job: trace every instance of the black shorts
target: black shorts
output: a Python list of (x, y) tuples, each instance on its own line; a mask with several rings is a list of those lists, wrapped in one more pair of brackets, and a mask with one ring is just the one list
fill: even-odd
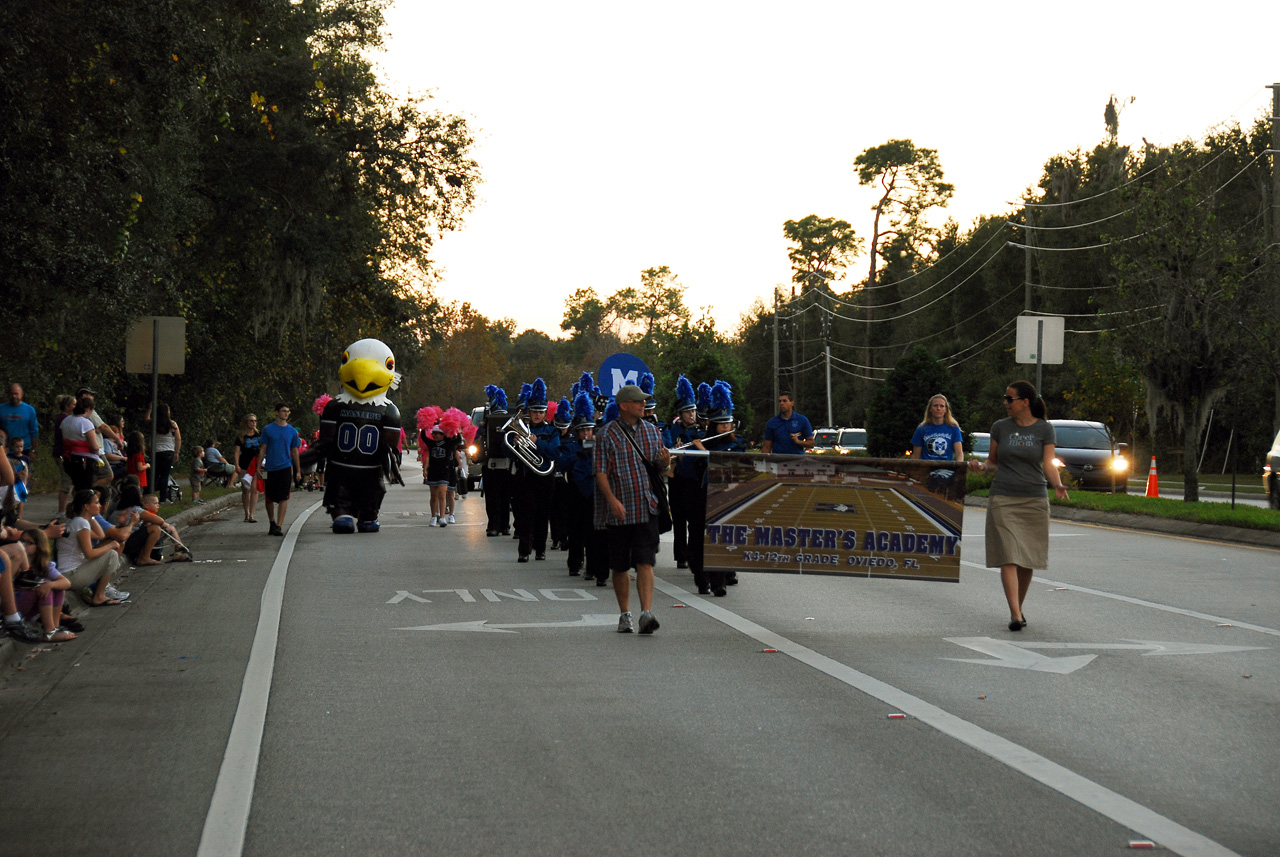
[(267, 501), (275, 503), (286, 502), (290, 497), (292, 482), (293, 471), (291, 467), (267, 472), (265, 482), (265, 496)]
[(624, 525), (607, 525), (606, 530), (608, 542), (609, 568), (615, 573), (622, 573), (640, 565), (654, 566), (659, 544), (659, 531), (657, 518), (651, 516), (647, 523)]

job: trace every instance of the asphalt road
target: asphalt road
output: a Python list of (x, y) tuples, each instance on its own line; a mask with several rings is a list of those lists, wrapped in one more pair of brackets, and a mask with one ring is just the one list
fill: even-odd
[(1029, 628), (1010, 634), (996, 573), (981, 567), (983, 509), (966, 509), (961, 584), (748, 574), (724, 599), (699, 598), (664, 544), (656, 609), (663, 626), (653, 637), (617, 634), (613, 593), (567, 576), (563, 553), (518, 565), (513, 540), (486, 537), (480, 496), (461, 502), (457, 526), (429, 529), (424, 486), (389, 491), (380, 535), (333, 536), (321, 509), (302, 522), (317, 496), (294, 495), (288, 539), (273, 538), (231, 510), (187, 533), (198, 563), (135, 571), (126, 583), (133, 603), (90, 611), (80, 640), (29, 652), (0, 678), (0, 757), (8, 774), (0, 855), (548, 854), (1085, 855), (1127, 853), (1134, 839), (1183, 855), (1280, 853), (1280, 586), (1280, 552), (1054, 522), (1050, 570), (1037, 577), (1026, 605)]

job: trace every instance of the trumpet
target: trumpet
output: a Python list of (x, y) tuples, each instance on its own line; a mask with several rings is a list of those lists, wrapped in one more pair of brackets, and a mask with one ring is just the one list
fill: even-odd
[(506, 422), (502, 428), (502, 441), (511, 454), (537, 475), (544, 476), (551, 474), (555, 466), (555, 462), (544, 459), (538, 452), (537, 443), (518, 413)]

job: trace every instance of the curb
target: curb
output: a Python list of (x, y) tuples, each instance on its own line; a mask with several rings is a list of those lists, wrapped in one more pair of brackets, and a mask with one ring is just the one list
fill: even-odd
[[(1064, 507), (1050, 504), (1050, 516), (1052, 520), (1081, 523), (1167, 535), (1272, 549), (1280, 549), (1280, 532), (1191, 522), (1143, 515)], [(987, 508), (987, 497), (965, 497), (965, 506)]]
[[(215, 499), (199, 506), (193, 506), (169, 517), (166, 521), (180, 528), (196, 523), (210, 517), (226, 508), (240, 503), (241, 497), (239, 493), (232, 493)], [(25, 656), (28, 646), (54, 646), (63, 644), (25, 644), (21, 646), (13, 639), (6, 636), (0, 638), (0, 668), (7, 668), (17, 663)], [(79, 617), (89, 610), (74, 593), (67, 595), (67, 603), (70, 613), (74, 616)]]

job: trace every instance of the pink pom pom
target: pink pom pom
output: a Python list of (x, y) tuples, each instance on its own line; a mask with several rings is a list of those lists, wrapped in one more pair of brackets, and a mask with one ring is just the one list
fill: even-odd
[(456, 408), (449, 408), (440, 418), (441, 426), (447, 438), (457, 436), (462, 426), (470, 423), (470, 419), (468, 415)]
[(462, 432), (465, 443), (470, 444), (473, 442), (478, 432), (478, 427), (477, 427), (469, 422), (465, 427), (464, 425)]
[(316, 398), (313, 403), (313, 411), (318, 415), (322, 415), (325, 407), (333, 398), (327, 394), (323, 394)]
[(426, 406), (418, 410), (416, 422), (419, 429), (428, 430), (440, 419), (441, 409), (436, 406)]

